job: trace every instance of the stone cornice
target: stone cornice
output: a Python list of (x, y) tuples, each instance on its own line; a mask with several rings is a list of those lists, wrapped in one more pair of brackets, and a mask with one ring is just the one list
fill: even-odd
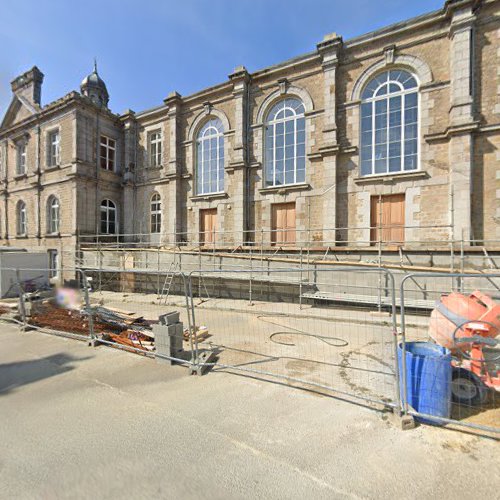
[(467, 123), (448, 127), (442, 132), (424, 135), (424, 140), (429, 143), (435, 142), (444, 141), (448, 139), (452, 136), (465, 134), (469, 134), (479, 130), (480, 121), (476, 121)]

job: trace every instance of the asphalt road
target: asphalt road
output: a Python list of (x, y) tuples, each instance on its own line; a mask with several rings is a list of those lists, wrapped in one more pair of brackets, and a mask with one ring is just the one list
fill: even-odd
[(89, 348), (83, 343), (34, 332), (21, 334), (15, 327), (0, 324), (0, 499), (21, 498), (293, 498), (496, 498), (500, 485), (498, 470), (500, 451), (499, 442), (449, 430), (425, 427), (403, 432), (392, 425), (383, 413), (310, 392), (227, 373), (211, 373), (203, 377), (188, 376), (185, 368), (160, 365), (154, 361), (105, 347)]

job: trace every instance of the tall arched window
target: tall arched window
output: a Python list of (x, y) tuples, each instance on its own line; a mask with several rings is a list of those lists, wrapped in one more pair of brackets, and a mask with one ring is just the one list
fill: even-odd
[(161, 209), (161, 198), (158, 193), (154, 193), (151, 198), (150, 211), (150, 233), (161, 233), (161, 218), (162, 214)]
[(55, 234), (59, 233), (60, 227), (60, 204), (58, 198), (54, 196), (50, 196), (47, 203), (47, 232), (50, 234)]
[(376, 175), (414, 170), (418, 168), (418, 94), (417, 81), (409, 72), (402, 70), (390, 70), (379, 74), (368, 83), (362, 92), (361, 117), (361, 175)]
[(206, 194), (222, 192), (224, 189), (224, 132), (223, 125), (220, 119), (216, 118), (211, 118), (199, 131), (197, 139), (196, 176), (197, 194)]
[(108, 199), (104, 199), (101, 203), (100, 210), (100, 229), (102, 234), (115, 234), (117, 227), (117, 215), (116, 206), (114, 202)]
[(26, 205), (24, 201), (19, 201), (17, 204), (17, 236), (27, 236), (27, 210)]
[(274, 186), (301, 183), (305, 182), (305, 128), (304, 105), (298, 98), (286, 98), (274, 105), (267, 116), (265, 142), (265, 186)]

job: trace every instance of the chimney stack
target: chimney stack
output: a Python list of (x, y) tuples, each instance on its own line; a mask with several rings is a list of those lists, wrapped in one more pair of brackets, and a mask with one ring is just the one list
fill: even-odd
[(12, 92), (16, 95), (24, 98), (31, 104), (35, 106), (41, 106), (41, 91), (44, 74), (35, 66), (30, 70), (15, 78), (11, 83)]

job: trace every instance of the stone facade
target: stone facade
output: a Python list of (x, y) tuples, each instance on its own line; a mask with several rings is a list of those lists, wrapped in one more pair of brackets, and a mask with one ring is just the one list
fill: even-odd
[[(371, 200), (379, 195), (404, 194), (405, 244), (427, 245), (452, 239), (481, 242), (500, 239), (500, 3), (494, 0), (447, 0), (442, 9), (347, 41), (337, 34), (326, 35), (313, 52), (251, 74), (242, 66), (236, 68), (225, 82), (184, 98), (174, 91), (157, 108), (136, 113), (130, 110), (116, 116), (107, 109), (107, 91), (102, 101), (74, 92), (45, 107), (39, 106), (42, 75), (36, 67), (12, 83), (14, 96), (0, 129), (1, 175), (1, 235), (7, 245), (51, 248), (75, 246), (78, 236), (100, 233), (100, 202), (107, 198), (117, 205), (119, 232), (152, 243), (198, 242), (201, 210), (216, 209), (217, 242), (236, 245), (248, 242), (271, 244), (273, 204), (295, 202), (296, 242), (312, 241), (317, 246), (370, 244)], [(360, 172), (360, 115), (362, 91), (374, 76), (391, 69), (404, 69), (418, 81), (418, 169), (363, 177)], [(305, 182), (269, 187), (265, 186), (265, 137), (267, 115), (272, 106), (284, 98), (298, 98), (304, 106), (306, 145)], [(224, 191), (199, 195), (196, 190), (197, 138), (201, 127), (211, 119), (219, 119), (224, 129)], [(113, 171), (103, 170), (99, 163), (99, 138), (102, 134), (116, 140), (116, 164)], [(47, 235), (46, 206), (49, 195), (58, 196), (61, 202), (60, 234)], [(60, 132), (60, 165), (47, 167), (47, 134), (56, 127)], [(150, 203), (154, 192), (161, 197), (161, 233), (150, 235)], [(16, 203), (22, 199), (27, 205), (28, 235), (16, 236)], [(16, 143), (27, 139), (27, 174), (16, 175)], [(154, 164), (149, 141), (152, 133), (161, 135), (161, 163)], [(93, 90), (104, 84), (95, 71)]]

